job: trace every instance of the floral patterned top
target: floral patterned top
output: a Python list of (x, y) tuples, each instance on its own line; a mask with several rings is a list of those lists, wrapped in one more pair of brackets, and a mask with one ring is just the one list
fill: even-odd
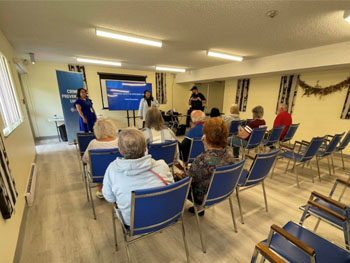
[(194, 195), (194, 200), (196, 204), (201, 205), (201, 204), (208, 189), (209, 184), (213, 170), (217, 167), (233, 164), (234, 160), (231, 147), (226, 148), (221, 150), (215, 149), (207, 150), (203, 153), (196, 157), (189, 170), (186, 174), (192, 177), (192, 187)]

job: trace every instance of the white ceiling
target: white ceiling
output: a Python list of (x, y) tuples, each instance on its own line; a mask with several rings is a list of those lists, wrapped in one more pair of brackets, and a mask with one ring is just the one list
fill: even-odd
[[(21, 1), (0, 1), (0, 28), (21, 57), (29, 58), (28, 53), (35, 52), (37, 61), (75, 62), (74, 57), (79, 56), (122, 61), (127, 68), (149, 69), (155, 65), (163, 65), (183, 67), (190, 69), (194, 69), (224, 64), (230, 61), (206, 57), (205, 50), (212, 49), (243, 56), (247, 59), (255, 58), (346, 41), (350, 41), (350, 25), (343, 20), (343, 11), (350, 8), (350, 1), (221, 1), (217, 0), (205, 1), (180, 0), (176, 1), (129, 1), (108, 2), (96, 1), (49, 1), (43, 2)], [(94, 27), (111, 29), (163, 40), (163, 48), (151, 47), (128, 43), (110, 39), (95, 37)], [(273, 9), (279, 10), (279, 14), (272, 20), (264, 14)]]

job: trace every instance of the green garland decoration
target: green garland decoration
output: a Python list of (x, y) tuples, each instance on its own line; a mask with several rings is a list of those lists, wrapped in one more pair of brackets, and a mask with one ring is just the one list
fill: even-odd
[(323, 88), (319, 85), (317, 80), (317, 84), (313, 87), (309, 85), (300, 79), (298, 81), (298, 85), (302, 88), (304, 92), (302, 96), (306, 95), (308, 98), (310, 95), (319, 96), (321, 98), (326, 95), (328, 95), (334, 92), (339, 91), (350, 86), (350, 77), (347, 78), (347, 79), (337, 84), (328, 86), (324, 88)]

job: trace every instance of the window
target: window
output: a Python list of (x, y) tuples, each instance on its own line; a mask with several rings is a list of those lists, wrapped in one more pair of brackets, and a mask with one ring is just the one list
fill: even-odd
[(22, 117), (20, 109), (17, 98), (15, 89), (6, 58), (0, 53), (0, 110), (1, 116), (3, 120), (4, 126), (3, 132), (6, 137), (18, 126), (19, 126), (22, 121)]

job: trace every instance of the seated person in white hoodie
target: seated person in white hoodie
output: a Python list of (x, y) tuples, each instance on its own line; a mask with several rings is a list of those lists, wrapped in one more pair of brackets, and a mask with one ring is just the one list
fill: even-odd
[(120, 133), (118, 143), (120, 152), (124, 158), (118, 158), (110, 164), (105, 174), (102, 191), (105, 199), (109, 202), (116, 203), (126, 225), (130, 225), (131, 196), (131, 192), (135, 190), (164, 186), (165, 184), (159, 176), (163, 178), (167, 184), (173, 183), (174, 180), (167, 164), (162, 160), (155, 161), (150, 155), (145, 155), (147, 147), (145, 138), (141, 131), (134, 128), (127, 128)]

